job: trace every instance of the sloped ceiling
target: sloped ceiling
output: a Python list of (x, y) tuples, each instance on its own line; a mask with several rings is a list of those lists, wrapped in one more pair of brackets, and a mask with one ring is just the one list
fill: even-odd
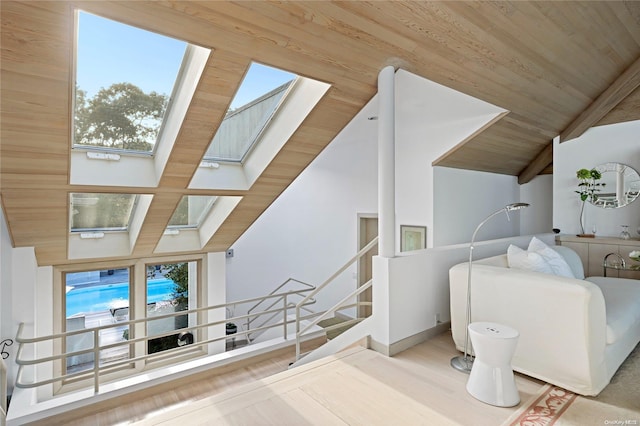
[[(438, 160), (437, 165), (519, 175), (547, 148), (552, 138), (559, 134), (640, 58), (640, 2), (388, 2), (268, 2), (264, 1), (158, 2), (129, 1), (111, 2), (2, 1), (0, 6), (2, 14), (1, 113), (1, 189), (3, 208), (15, 247), (34, 246), (39, 265), (67, 264), (68, 192), (136, 192), (132, 189), (69, 185), (70, 131), (70, 99), (72, 91), (73, 13), (75, 7), (112, 19), (190, 42), (213, 50), (159, 185), (144, 192), (155, 195), (132, 255), (136, 257), (154, 256), (153, 251), (182, 194), (243, 195), (243, 200), (202, 250), (222, 251), (230, 246), (375, 94), (378, 71), (390, 64), (510, 111), (505, 117)], [(332, 84), (331, 88), (252, 187), (245, 191), (219, 191), (189, 190), (187, 186), (251, 61), (256, 61)], [(602, 118), (598, 124), (640, 119), (637, 89)]]

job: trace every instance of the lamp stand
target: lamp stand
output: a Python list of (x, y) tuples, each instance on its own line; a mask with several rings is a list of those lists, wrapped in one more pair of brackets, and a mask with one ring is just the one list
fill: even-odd
[(472, 266), (474, 243), (476, 235), (480, 228), (489, 220), (493, 217), (503, 212), (505, 212), (509, 221), (509, 211), (518, 210), (530, 206), (526, 203), (512, 203), (498, 210), (490, 215), (477, 226), (472, 236), (469, 251), (469, 258), (466, 307), (465, 340), (464, 347), (464, 355), (459, 355), (451, 359), (450, 363), (453, 368), (465, 373), (470, 374), (473, 364), (473, 359), (468, 352), (469, 346), (469, 333), (468, 329), (471, 321), (471, 288)]

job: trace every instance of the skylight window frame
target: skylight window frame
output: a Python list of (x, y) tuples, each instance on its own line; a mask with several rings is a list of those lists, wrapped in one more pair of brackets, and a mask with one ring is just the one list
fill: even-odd
[[(198, 230), (209, 215), (212, 210), (214, 205), (219, 197), (218, 196), (214, 196), (200, 195), (202, 197), (211, 197), (206, 206), (203, 210), (199, 216), (195, 225), (167, 225), (166, 230), (174, 229), (179, 230)], [(185, 195), (182, 197), (199, 196), (199, 195)], [(175, 209), (174, 212), (175, 215)]]
[[(116, 227), (102, 228), (98, 227), (84, 228), (77, 228), (73, 229), (71, 226), (73, 211), (73, 207), (72, 194), (86, 194), (88, 193), (73, 192), (69, 192), (69, 217), (68, 221), (69, 231), (70, 234), (75, 234), (97, 232), (111, 233), (122, 232), (129, 232), (133, 218), (134, 218), (140, 198), (140, 194), (128, 194), (134, 196), (134, 200), (130, 209), (127, 221), (126, 227)], [(114, 194), (112, 193), (95, 193), (98, 194)]]
[[(300, 76), (296, 74), (294, 78), (287, 83), (281, 85), (255, 99), (253, 102), (274, 92), (286, 85), (288, 85), (285, 92), (269, 116), (264, 123), (255, 134), (255, 136), (247, 149), (239, 160), (223, 158), (212, 156), (204, 156), (202, 161), (210, 161), (220, 163), (243, 165), (260, 140), (266, 130), (277, 114), (283, 104), (286, 102), (287, 98), (293, 89), (300, 80)], [(210, 143), (211, 144), (215, 138), (215, 134)], [(243, 82), (239, 85), (242, 86)], [(227, 115), (223, 120), (227, 118)]]
[[(185, 71), (193, 54), (194, 45), (185, 41), (156, 32), (131, 25), (87, 11), (81, 8), (74, 8), (74, 33), (73, 58), (73, 77), (74, 85), (72, 89), (71, 100), (71, 131), (70, 135), (71, 143), (71, 149), (80, 152), (99, 152), (112, 153), (129, 156), (150, 157), (155, 157), (158, 147), (163, 139), (164, 130), (166, 126), (166, 118), (171, 116), (170, 112), (173, 106), (174, 101), (185, 77)], [(75, 144), (75, 129), (76, 93), (78, 87), (77, 80), (77, 75), (78, 69), (77, 65), (79, 33), (79, 16), (80, 12), (89, 14), (140, 30), (176, 40), (185, 43), (185, 49), (171, 92), (167, 101), (167, 105), (162, 116), (159, 130), (151, 151), (145, 151), (114, 148), (110, 147)]]

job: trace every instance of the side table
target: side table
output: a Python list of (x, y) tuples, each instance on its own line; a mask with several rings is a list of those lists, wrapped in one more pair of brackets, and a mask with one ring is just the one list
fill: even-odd
[(478, 400), (494, 406), (509, 407), (517, 405), (520, 401), (511, 364), (511, 359), (515, 350), (519, 336), (519, 332), (513, 328), (500, 324), (488, 322), (474, 322), (469, 325), (469, 334), (475, 354), (475, 358), (466, 388), (469, 393)]

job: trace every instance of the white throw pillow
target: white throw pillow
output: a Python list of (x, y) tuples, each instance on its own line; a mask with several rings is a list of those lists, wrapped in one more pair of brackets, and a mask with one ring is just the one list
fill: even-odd
[(507, 252), (507, 256), (508, 264), (510, 268), (520, 269), (528, 271), (539, 272), (553, 274), (553, 271), (551, 267), (540, 254), (534, 252), (530, 252), (513, 245), (509, 245)]
[(535, 237), (533, 237), (528, 247), (528, 252), (534, 252), (542, 256), (544, 260), (548, 263), (555, 275), (571, 278), (576, 278), (571, 268), (562, 255), (560, 254), (540, 240)]

